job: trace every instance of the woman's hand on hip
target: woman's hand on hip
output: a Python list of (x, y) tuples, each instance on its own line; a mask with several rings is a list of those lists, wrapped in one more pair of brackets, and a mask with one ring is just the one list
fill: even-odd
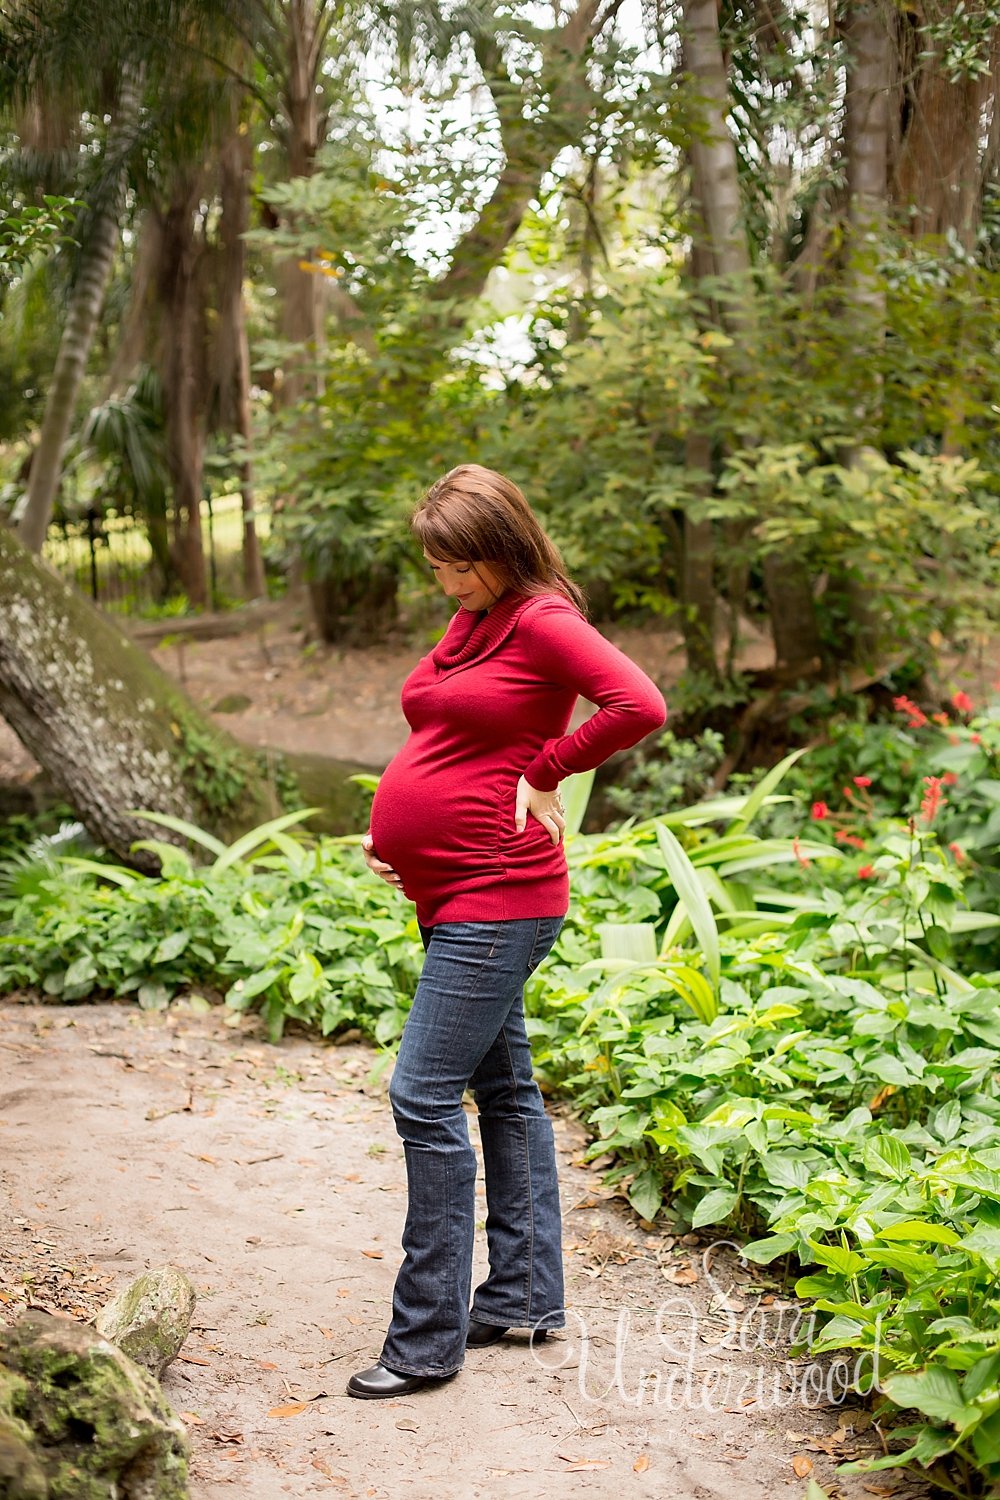
[(546, 828), (553, 845), (558, 845), (562, 838), (565, 827), (562, 802), (559, 789), (550, 792), (534, 789), (522, 775), (518, 780), (515, 810), (515, 828), (519, 834), (525, 830), (529, 813)]
[(374, 842), (371, 834), (367, 833), (362, 838), (362, 851), (368, 868), (391, 886), (402, 891), (402, 879), (388, 864), (378, 858), (374, 850)]

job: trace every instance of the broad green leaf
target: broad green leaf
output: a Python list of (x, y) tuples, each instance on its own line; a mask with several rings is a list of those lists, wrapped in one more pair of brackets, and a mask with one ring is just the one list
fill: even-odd
[(958, 1245), (960, 1236), (947, 1226), (923, 1220), (909, 1220), (890, 1225), (878, 1230), (877, 1237), (882, 1240), (914, 1242), (921, 1241), (932, 1242), (947, 1245)]
[(853, 1277), (866, 1268), (869, 1262), (865, 1256), (838, 1245), (824, 1245), (810, 1238), (808, 1243), (817, 1262), (827, 1266), (838, 1274), (847, 1277)]
[(910, 1175), (912, 1170), (912, 1160), (907, 1146), (893, 1136), (882, 1135), (865, 1143), (863, 1154), (864, 1163), (871, 1170), (883, 1176), (904, 1182)]
[(226, 853), (226, 846), (211, 834), (184, 820), (168, 815), (139, 810), (128, 810), (128, 815), (168, 828), (201, 845), (218, 856)]
[(791, 753), (771, 769), (749, 796), (745, 806), (726, 831), (727, 835), (738, 834), (748, 828), (768, 797), (772, 794), (791, 766), (806, 753), (809, 746)]
[(179, 957), (186, 947), (189, 941), (190, 935), (187, 931), (182, 930), (167, 935), (161, 940), (154, 953), (151, 960), (154, 964), (167, 962)]
[(933, 1420), (947, 1422), (961, 1431), (977, 1422), (983, 1413), (980, 1408), (967, 1405), (962, 1398), (957, 1374), (938, 1365), (933, 1365), (916, 1374), (899, 1373), (888, 1376), (884, 1382), (884, 1387), (891, 1400), (902, 1408), (915, 1408)]
[(629, 1201), (641, 1218), (652, 1222), (661, 1205), (663, 1196), (663, 1183), (661, 1174), (654, 1169), (648, 1167), (635, 1178), (629, 1190)]
[(756, 1264), (766, 1265), (781, 1256), (790, 1252), (799, 1241), (799, 1236), (793, 1232), (768, 1237), (745, 1246), (743, 1253), (746, 1258)]
[(706, 1193), (697, 1205), (692, 1218), (692, 1229), (726, 1220), (732, 1212), (737, 1202), (737, 1192), (732, 1188), (715, 1188)]
[(656, 823), (657, 839), (677, 894), (684, 903), (691, 921), (694, 932), (705, 958), (714, 989), (718, 990), (721, 966), (718, 931), (708, 898), (688, 857), (673, 833), (661, 822)]
[(244, 858), (249, 853), (269, 839), (273, 831), (280, 832), (322, 810), (314, 807), (301, 809), (265, 823), (250, 831), (224, 850), (212, 867), (212, 874), (218, 874)]
[(563, 781), (560, 787), (566, 826), (565, 831), (566, 835), (578, 834), (582, 826), (591, 794), (596, 772), (591, 770), (587, 772), (574, 774)]
[(239, 979), (231, 987), (225, 996), (225, 1005), (234, 1010), (244, 1010), (255, 996), (269, 987), (283, 972), (283, 966), (273, 966), (246, 979)]
[(596, 929), (601, 946), (602, 960), (625, 960), (638, 964), (656, 963), (657, 955), (656, 930), (652, 924), (602, 923)]
[(190, 878), (193, 873), (193, 867), (189, 855), (182, 849), (176, 845), (157, 840), (144, 840), (135, 842), (130, 846), (132, 852), (139, 850), (147, 850), (155, 854), (160, 860), (160, 874), (163, 879)]
[[(99, 861), (73, 856), (62, 856), (61, 863), (73, 868), (98, 876), (114, 884), (124, 888), (131, 886), (144, 878), (135, 871), (119, 866), (106, 864)], [(133, 845), (132, 848), (145, 847), (141, 845)]]
[(70, 988), (86, 983), (95, 977), (97, 972), (97, 960), (91, 952), (85, 952), (74, 960), (69, 966), (65, 975), (65, 988)]
[(161, 982), (148, 982), (140, 985), (137, 994), (138, 1001), (141, 1009), (155, 1011), (165, 1009), (170, 1002), (171, 990)]
[(374, 793), (378, 788), (381, 777), (368, 773), (359, 773), (349, 776), (346, 780), (357, 785), (368, 792)]

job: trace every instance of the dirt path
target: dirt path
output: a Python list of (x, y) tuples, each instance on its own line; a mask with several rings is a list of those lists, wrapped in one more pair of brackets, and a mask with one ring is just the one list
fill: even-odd
[[(359, 1045), (319, 1045), (302, 1036), (270, 1046), (245, 1021), (228, 1028), (220, 1011), (146, 1014), (125, 1005), (42, 1007), (6, 1003), (0, 1009), (0, 1311), (11, 1322), (27, 1301), (83, 1319), (142, 1268), (170, 1261), (185, 1268), (200, 1291), (195, 1329), (164, 1382), (168, 1397), (189, 1425), (194, 1453), (192, 1500), (221, 1500), (234, 1489), (256, 1500), (314, 1492), (410, 1500), (634, 1494), (668, 1500), (801, 1500), (805, 1460), (828, 1486), (835, 1464), (810, 1436), (836, 1433), (836, 1411), (803, 1409), (802, 1370), (777, 1353), (729, 1333), (753, 1314), (772, 1343), (787, 1306), (724, 1252), (707, 1278), (699, 1249), (650, 1236), (574, 1162), (584, 1138), (576, 1121), (555, 1117), (562, 1169), (568, 1295), (577, 1324), (533, 1358), (524, 1336), (473, 1354), (455, 1381), (392, 1404), (355, 1402), (342, 1394), (348, 1373), (375, 1361), (387, 1319), (406, 1199), (402, 1155), (381, 1084), (366, 1083), (373, 1053)], [(660, 1373), (659, 1404), (650, 1389), (637, 1406), (640, 1368)], [(858, 1479), (841, 1480), (842, 1496), (863, 1496)], [(478, 1232), (477, 1273), (485, 1266), (485, 1234)], [(616, 1328), (623, 1379), (614, 1387)], [(839, 1455), (855, 1441), (841, 1430)], [(655, 1333), (661, 1303), (664, 1343)]]

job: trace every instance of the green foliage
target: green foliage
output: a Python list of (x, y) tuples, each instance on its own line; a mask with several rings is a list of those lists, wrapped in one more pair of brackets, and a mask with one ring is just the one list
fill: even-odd
[(265, 824), (227, 849), (208, 835), (170, 819), (160, 819), (215, 855), (213, 865), (198, 866), (176, 845), (144, 840), (162, 861), (161, 877), (150, 880), (124, 868), (68, 858), (34, 889), (0, 896), (6, 920), (0, 942), (0, 990), (32, 985), (61, 1000), (75, 1000), (94, 992), (136, 996), (144, 1008), (163, 1008), (181, 986), (221, 990), (234, 1012), (259, 1005), (275, 1040), (289, 1017), (330, 1032), (359, 1023), (383, 1045), (400, 1035), (419, 971), (422, 948), (408, 905), (366, 870), (355, 838), (325, 839), (311, 846), (284, 832), (307, 814), (302, 810)]
[[(922, 1414), (904, 1454), (888, 1454), (875, 1467), (949, 1463), (971, 1496), (1000, 1477), (995, 1415), (1000, 1408), (1000, 1304), (994, 1295), (1000, 1257), (1000, 975), (971, 969), (965, 944), (1000, 929), (1000, 916), (969, 905), (979, 874), (949, 834), (942, 779), (926, 784), (911, 817), (883, 815), (865, 788), (852, 783), (866, 820), (863, 850), (831, 838), (827, 817), (811, 820), (811, 837), (759, 835), (753, 827), (801, 805), (778, 788), (803, 772), (791, 755), (748, 794), (718, 796), (598, 835), (570, 834), (571, 906), (559, 942), (526, 987), (526, 1010), (540, 1077), (574, 1102), (596, 1133), (589, 1155), (615, 1154), (612, 1172), (643, 1219), (749, 1236), (748, 1259), (801, 1266), (795, 1292), (810, 1305), (801, 1349), (850, 1355), (849, 1383)], [(310, 840), (295, 832), (307, 809), (268, 822), (230, 846), (174, 818), (149, 818), (188, 838), (210, 862), (199, 867), (176, 845), (143, 841), (163, 862), (158, 880), (76, 855), (55, 859), (25, 882), (9, 881), (1, 898), (0, 988), (33, 986), (67, 1001), (97, 992), (131, 995), (153, 1009), (187, 986), (218, 991), (234, 1013), (258, 1008), (275, 1038), (289, 1018), (330, 1032), (357, 1024), (389, 1050), (401, 1032), (420, 970), (422, 950), (408, 903), (366, 871), (356, 838)], [(972, 798), (988, 801), (1000, 759), (1000, 711), (957, 724), (878, 729), (924, 758), (965, 757)]]

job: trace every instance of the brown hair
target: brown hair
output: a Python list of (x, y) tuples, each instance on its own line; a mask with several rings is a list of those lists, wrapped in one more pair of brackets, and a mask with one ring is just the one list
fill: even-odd
[(559, 594), (585, 613), (585, 601), (581, 590), (567, 576), (559, 553), (538, 522), (521, 490), (507, 477), (474, 463), (455, 467), (432, 486), (410, 519), (412, 528), (429, 555), (444, 562), (486, 563), (497, 574), (505, 589), (526, 595)]

